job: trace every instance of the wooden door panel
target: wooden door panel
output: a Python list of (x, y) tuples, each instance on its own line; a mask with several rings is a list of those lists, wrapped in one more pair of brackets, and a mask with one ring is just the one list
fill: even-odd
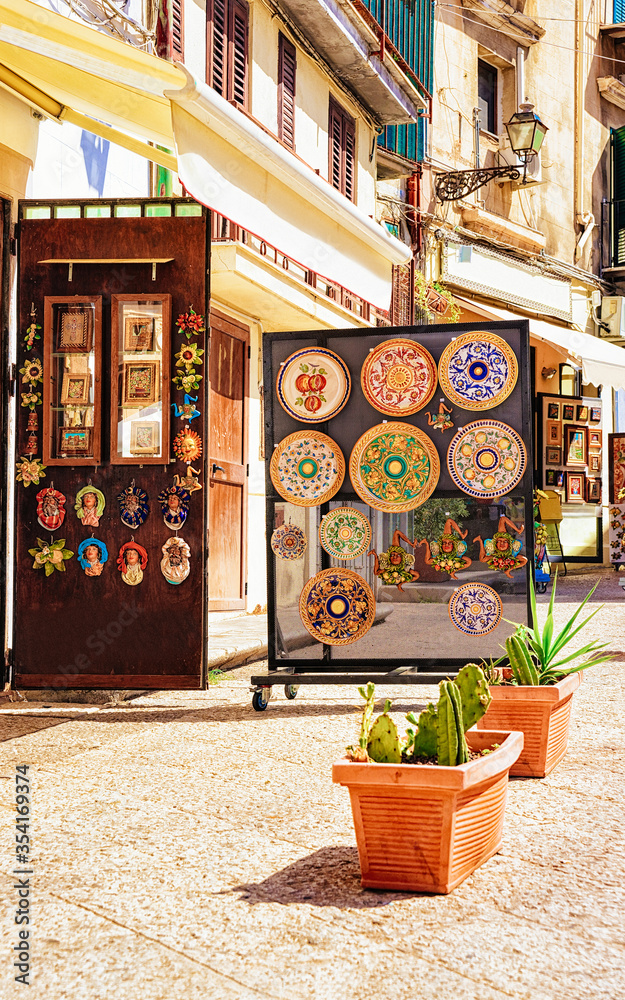
[(237, 338), (218, 330), (212, 330), (211, 335), (210, 374), (211, 390), (211, 425), (210, 429), (211, 455), (234, 463), (243, 464), (243, 427), (245, 403), (244, 394), (246, 345)]
[(210, 602), (213, 610), (226, 610), (244, 607), (244, 582), (242, 578), (243, 535), (244, 525), (243, 521), (244, 505), (243, 486), (217, 482), (212, 480), (210, 484), (210, 504), (213, 515), (212, 520), (215, 526), (211, 533), (209, 545), (210, 585)]

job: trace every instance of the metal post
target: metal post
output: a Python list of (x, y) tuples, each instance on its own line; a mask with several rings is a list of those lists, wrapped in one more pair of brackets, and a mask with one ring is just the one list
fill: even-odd
[(474, 108), (473, 111), (474, 146), (475, 169), (480, 169), (480, 144), (479, 140), (480, 124), (480, 108)]

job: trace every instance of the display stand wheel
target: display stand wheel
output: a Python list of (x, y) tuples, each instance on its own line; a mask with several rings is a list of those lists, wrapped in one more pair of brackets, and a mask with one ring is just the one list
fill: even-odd
[(299, 685), (286, 684), (284, 688), (284, 692), (287, 699), (291, 700), (295, 699), (296, 696), (299, 689)]
[(272, 694), (272, 687), (264, 687), (259, 689), (254, 690), (252, 700), (252, 705), (255, 711), (261, 712), (266, 710), (267, 706)]
[(545, 593), (547, 588), (547, 584), (545, 583), (541, 583), (537, 582), (536, 585), (536, 590), (538, 594), (543, 594)]

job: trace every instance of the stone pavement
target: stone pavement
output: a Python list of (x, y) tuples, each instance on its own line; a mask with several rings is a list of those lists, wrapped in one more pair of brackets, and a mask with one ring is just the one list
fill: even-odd
[[(16, 940), (13, 920), (14, 767), (19, 762), (32, 765), (34, 854), (31, 997), (44, 1000), (391, 1000), (625, 1000), (623, 925), (625, 875), (623, 831), (625, 600), (614, 575), (603, 574), (598, 595), (605, 605), (583, 637), (608, 639), (611, 661), (588, 672), (576, 698), (569, 753), (548, 779), (511, 780), (503, 849), (447, 897), (362, 890), (347, 791), (331, 784), (331, 765), (357, 733), (360, 701), (353, 687), (302, 687), (294, 703), (277, 694), (263, 714), (252, 711), (247, 678), (263, 670), (258, 662), (226, 673), (206, 692), (153, 693), (116, 707), (7, 705), (0, 710), (0, 847), (3, 906), (0, 989), (3, 1000), (24, 996), (24, 987), (13, 983), (11, 949)], [(379, 687), (378, 695), (392, 697), (395, 721), (436, 695), (433, 687)], [(563, 621), (590, 586), (589, 575), (563, 581), (557, 616)]]

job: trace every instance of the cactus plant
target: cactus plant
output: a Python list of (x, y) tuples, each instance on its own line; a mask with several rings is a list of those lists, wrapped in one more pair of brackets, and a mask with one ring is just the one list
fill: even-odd
[(458, 688), (453, 681), (445, 680), (439, 684), (440, 693), (438, 707), (437, 737), (438, 763), (443, 766), (454, 766), (467, 762), (469, 758), (463, 725), (462, 705)]
[(412, 713), (408, 713), (407, 719), (417, 727), (414, 732), (410, 731), (410, 743), (412, 751), (412, 759), (421, 758), (434, 758), (437, 754), (437, 712), (435, 706), (430, 703), (420, 714), (418, 718)]
[(485, 713), (492, 699), (489, 690), (489, 686), (483, 671), (477, 664), (469, 663), (462, 668), (455, 679), (455, 683), (460, 690), (464, 731), (465, 732), (474, 725)]
[(388, 714), (392, 702), (387, 699), (384, 711), (373, 724), (370, 731), (366, 749), (370, 759), (379, 763), (400, 763), (402, 758), (399, 737), (396, 725)]

